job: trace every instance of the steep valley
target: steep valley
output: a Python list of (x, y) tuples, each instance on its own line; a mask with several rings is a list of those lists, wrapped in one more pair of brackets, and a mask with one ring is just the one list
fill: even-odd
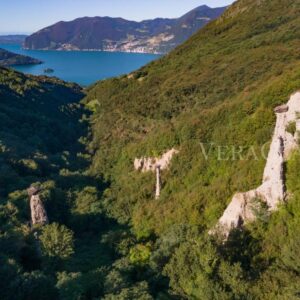
[[(222, 299), (299, 299), (300, 273), (299, 247), (300, 243), (300, 153), (296, 144), (286, 161), (280, 161), (280, 169), (284, 167), (284, 181), (287, 199), (274, 209), (265, 201), (252, 213), (255, 217), (252, 223), (238, 224), (228, 234), (226, 242), (217, 234), (208, 234), (222, 216), (235, 193), (250, 191), (260, 186), (266, 162), (262, 149), (272, 150), (272, 143), (278, 148), (278, 141), (271, 138), (277, 134), (275, 109), (278, 119), (288, 115), (286, 103), (296, 112), (291, 96), (300, 91), (300, 0), (238, 0), (220, 17), (208, 24), (183, 44), (161, 58), (130, 74), (98, 82), (83, 91), (79, 86), (53, 78), (29, 76), (0, 67), (0, 158), (1, 162), (0, 175), (0, 275), (1, 299), (199, 299), (203, 300)], [(281, 122), (280, 135), (297, 138), (300, 114), (294, 114), (292, 123)], [(33, 221), (29, 205), (36, 201), (41, 208), (40, 221)]]

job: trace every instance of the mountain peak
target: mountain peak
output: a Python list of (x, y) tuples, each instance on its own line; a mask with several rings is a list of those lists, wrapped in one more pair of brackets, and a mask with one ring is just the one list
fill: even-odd
[(205, 25), (222, 14), (225, 8), (211, 8), (206, 5), (202, 5), (180, 18), (174, 19), (157, 18), (152, 20), (147, 20), (140, 22), (131, 21), (120, 18), (100, 17), (88, 17), (78, 18), (69, 22), (60, 22), (39, 31), (27, 38), (25, 42), (25, 48), (32, 49), (47, 50), (87, 50), (117, 51), (126, 52), (157, 53), (166, 53), (185, 41)]
[(200, 9), (198, 10), (203, 9), (210, 9), (212, 8), (206, 5), (200, 5), (202, 6), (198, 6), (198, 7), (194, 9)]

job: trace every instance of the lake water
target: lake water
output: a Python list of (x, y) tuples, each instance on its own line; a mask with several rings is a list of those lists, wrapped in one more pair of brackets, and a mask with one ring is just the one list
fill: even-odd
[(91, 84), (99, 80), (117, 76), (131, 72), (152, 61), (160, 57), (158, 55), (129, 53), (110, 52), (74, 51), (49, 51), (27, 50), (22, 49), (20, 45), (0, 45), (0, 47), (13, 52), (33, 57), (44, 62), (42, 65), (36, 65), (16, 66), (12, 68), (22, 72), (35, 75), (43, 75), (46, 68), (50, 68), (54, 70), (54, 73), (48, 74), (46, 75), (55, 76), (64, 80), (74, 82), (86, 86)]

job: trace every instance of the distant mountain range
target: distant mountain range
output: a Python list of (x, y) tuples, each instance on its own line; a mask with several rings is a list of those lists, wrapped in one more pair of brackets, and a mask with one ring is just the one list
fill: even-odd
[(43, 62), (41, 61), (31, 57), (17, 54), (0, 48), (0, 66), (3, 67), (11, 66), (16, 65), (23, 65), (36, 64), (40, 64)]
[(0, 35), (0, 44), (23, 44), (27, 35)]
[(88, 50), (132, 52), (143, 53), (166, 53), (185, 41), (192, 35), (209, 22), (222, 14), (227, 7), (213, 8), (204, 5), (193, 10), (181, 17), (176, 19), (167, 19), (159, 18), (152, 20), (146, 20), (141, 22), (129, 21), (121, 18), (99, 17), (86, 17), (67, 22), (62, 21), (41, 30), (33, 34), (25, 39), (24, 47), (28, 49), (50, 50)]

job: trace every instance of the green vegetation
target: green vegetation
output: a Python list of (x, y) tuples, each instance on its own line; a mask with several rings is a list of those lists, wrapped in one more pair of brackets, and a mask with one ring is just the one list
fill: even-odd
[[(213, 226), (236, 191), (245, 191), (259, 185), (265, 163), (260, 151), (262, 146), (270, 141), (275, 122), (273, 107), (287, 102), (289, 96), (300, 88), (299, 42), (300, 38), (300, 2), (289, 0), (239, 0), (221, 18), (211, 23), (175, 51), (131, 75), (104, 81), (89, 88), (82, 104), (77, 104), (84, 95), (78, 86), (43, 77), (30, 77), (5, 69), (0, 69), (0, 135), (0, 188), (1, 204), (0, 217), (0, 286), (3, 299), (252, 299), (300, 299), (300, 259), (298, 254), (300, 245), (300, 152), (296, 151), (286, 165), (289, 201), (276, 212), (270, 215), (260, 198), (253, 202), (253, 208), (257, 221), (233, 232), (225, 244), (206, 233)], [(173, 147), (181, 151), (172, 161), (171, 168), (162, 173), (162, 193), (160, 199), (154, 199), (155, 174), (134, 172), (133, 163), (135, 157), (158, 155)], [(25, 189), (32, 183), (39, 184), (51, 225), (33, 230), (28, 223), (28, 201)], [(218, 160), (218, 145), (228, 147), (223, 155), (230, 155), (230, 146), (242, 146), (245, 156), (251, 150), (258, 154), (243, 160)], [(207, 161), (202, 152), (201, 142), (210, 150)]]
[[(152, 63), (130, 76), (100, 82), (89, 90), (84, 102), (94, 110), (91, 121), (93, 140), (88, 146), (89, 152), (94, 154), (91, 170), (93, 175), (101, 176), (111, 184), (103, 196), (109, 214), (121, 222), (132, 224), (137, 236), (161, 235), (171, 224), (188, 224), (199, 225), (205, 229), (211, 227), (223, 211), (234, 192), (248, 190), (258, 185), (261, 179), (265, 162), (260, 153), (260, 147), (270, 140), (275, 123), (274, 106), (287, 102), (290, 95), (300, 87), (299, 56), (297, 49), (299, 45), (299, 1), (290, 1), (285, 5), (280, 1), (243, 1), (235, 3), (222, 18), (212, 22), (187, 42), (165, 57)], [(173, 161), (171, 170), (163, 174), (163, 191), (159, 201), (153, 201), (154, 182), (152, 174), (140, 175), (134, 171), (132, 163), (134, 158), (163, 152), (173, 147), (177, 147), (181, 154)], [(202, 154), (200, 143), (244, 147), (245, 155), (253, 145), (259, 159), (217, 161), (217, 147), (212, 147), (208, 161)], [(138, 80), (142, 75), (143, 81)]]
[(65, 259), (72, 255), (74, 252), (73, 232), (67, 228), (63, 225), (60, 225), (56, 223), (50, 224), (52, 225), (47, 225), (42, 229), (42, 233), (40, 237), (41, 244), (44, 255), (51, 257), (55, 257)]
[(39, 60), (35, 59), (31, 57), (26, 56), (17, 54), (0, 48), (0, 66), (4, 67), (16, 65), (21, 65), (36, 64), (40, 64), (43, 63)]
[[(0, 109), (1, 113), (0, 130), (0, 162), (0, 279), (1, 299), (82, 299), (107, 298), (132, 299), (132, 297), (151, 299), (150, 288), (154, 290), (160, 281), (160, 277), (154, 278), (150, 284), (146, 280), (147, 268), (151, 251), (151, 244), (138, 241), (128, 228), (117, 224), (106, 216), (101, 198), (106, 185), (101, 179), (91, 177), (86, 170), (89, 165), (90, 155), (85, 152), (84, 143), (89, 135), (86, 121), (89, 114), (79, 102), (84, 95), (80, 87), (54, 78), (27, 76), (9, 69), (0, 68)], [(32, 184), (40, 187), (40, 196), (45, 206), (51, 225), (31, 227), (30, 222), (29, 202), (26, 189)]]
[(296, 131), (296, 122), (290, 122), (287, 127), (286, 130), (293, 135), (295, 135)]
[[(299, 277), (290, 269), (282, 270), (265, 247), (272, 224), (278, 222), (277, 215), (270, 217), (263, 207), (255, 207), (259, 221), (243, 233), (237, 232), (227, 246), (221, 247), (212, 240), (208, 250), (206, 232), (214, 225), (235, 192), (249, 190), (260, 184), (265, 163), (261, 153), (261, 147), (270, 140), (275, 122), (274, 107), (287, 102), (289, 96), (300, 88), (299, 40), (300, 36), (300, 1), (265, 0), (261, 1), (239, 0), (219, 19), (211, 23), (184, 44), (168, 55), (130, 75), (101, 82), (90, 88), (84, 101), (94, 112), (91, 118), (92, 140), (87, 147), (92, 156), (91, 175), (103, 177), (109, 184), (103, 195), (103, 204), (108, 215), (122, 223), (131, 225), (134, 233), (145, 244), (152, 242), (149, 266), (153, 267), (153, 256), (158, 261), (153, 270), (168, 277), (173, 292), (181, 297), (200, 299), (276, 299), (288, 295), (287, 299), (296, 299), (298, 291), (294, 287)], [(154, 189), (155, 179), (153, 174), (141, 174), (133, 170), (133, 158), (162, 153), (175, 146), (181, 153), (173, 159), (171, 169), (162, 174), (163, 187), (160, 199), (154, 200)], [(242, 147), (244, 156), (252, 149), (258, 156), (243, 160), (218, 160), (218, 145)], [(200, 142), (209, 147), (214, 142), (207, 161), (203, 155)], [(281, 258), (281, 253), (277, 249), (276, 256)], [(286, 239), (283, 244), (291, 243)], [(271, 273), (274, 267), (277, 272)]]

